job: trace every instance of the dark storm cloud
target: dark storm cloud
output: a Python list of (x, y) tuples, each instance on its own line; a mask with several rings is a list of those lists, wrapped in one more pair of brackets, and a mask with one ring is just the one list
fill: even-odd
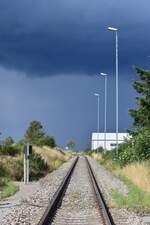
[(100, 68), (104, 70), (112, 68), (114, 62), (113, 45), (114, 38), (106, 31), (107, 25), (114, 25), (121, 28), (120, 35), (120, 53), (123, 57), (121, 59), (121, 65), (123, 69), (129, 68), (134, 64), (143, 63), (142, 56), (147, 57), (148, 51), (146, 47), (142, 43), (148, 43), (150, 36), (146, 30), (149, 20), (149, 8), (150, 4), (147, 0), (141, 1), (133, 0), (132, 2), (128, 1), (120, 1), (114, 0), (110, 1), (98, 0), (91, 1), (67, 0), (28, 0), (24, 1), (16, 0), (0, 0), (0, 64), (5, 67), (23, 71), (28, 74), (39, 75), (48, 75), (66, 73), (80, 73), (92, 74), (97, 72)]

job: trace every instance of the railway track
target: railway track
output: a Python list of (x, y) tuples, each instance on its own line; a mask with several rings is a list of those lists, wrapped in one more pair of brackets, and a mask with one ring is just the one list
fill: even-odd
[(87, 158), (83, 157), (76, 157), (71, 167), (68, 172), (54, 196), (41, 219), (38, 225), (81, 225), (79, 224), (86, 225), (114, 225), (114, 223), (108, 208), (98, 185), (93, 171), (91, 166)]

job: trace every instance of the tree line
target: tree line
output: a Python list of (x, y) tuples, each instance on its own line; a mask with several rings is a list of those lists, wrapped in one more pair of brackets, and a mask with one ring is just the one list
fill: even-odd
[(106, 160), (110, 159), (120, 164), (123, 166), (127, 164), (135, 161), (148, 160), (150, 159), (150, 71), (147, 71), (143, 69), (137, 67), (136, 66), (135, 71), (137, 75), (137, 79), (133, 82), (133, 87), (136, 91), (138, 95), (135, 100), (136, 100), (136, 108), (132, 109), (129, 109), (129, 113), (133, 119), (133, 123), (131, 129), (128, 130), (129, 134), (130, 134), (130, 138), (125, 140), (123, 144), (119, 144), (118, 155), (116, 155), (116, 150), (109, 151), (105, 153), (103, 153), (103, 159)]

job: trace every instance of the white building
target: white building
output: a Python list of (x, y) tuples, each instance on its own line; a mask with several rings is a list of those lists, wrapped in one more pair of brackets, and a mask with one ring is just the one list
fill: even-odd
[[(103, 147), (104, 149), (104, 133), (92, 133), (91, 147), (93, 151), (99, 147)], [(111, 150), (116, 147), (116, 133), (106, 133), (106, 148), (107, 150)], [(118, 142), (119, 144), (123, 142), (125, 138), (129, 138), (129, 134), (127, 133), (118, 133)]]

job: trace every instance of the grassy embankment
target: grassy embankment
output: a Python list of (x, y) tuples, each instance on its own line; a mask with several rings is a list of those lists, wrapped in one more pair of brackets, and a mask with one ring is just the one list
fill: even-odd
[(112, 190), (112, 198), (113, 198), (115, 202), (115, 206), (119, 207), (120, 208), (125, 208), (132, 209), (138, 212), (146, 211), (144, 212), (150, 212), (150, 160), (138, 162), (133, 162), (124, 166), (120, 166), (119, 163), (115, 162), (114, 161), (110, 159), (106, 159), (100, 154), (93, 153), (91, 156), (107, 169), (111, 172), (117, 177), (124, 181), (127, 185), (129, 190), (128, 196), (126, 197), (124, 196), (119, 192), (115, 190)]
[[(46, 147), (33, 147), (33, 153), (31, 157), (30, 158), (30, 180), (37, 180), (42, 177), (56, 169), (65, 162), (71, 157), (71, 155), (63, 151), (50, 148), (45, 146)], [(14, 181), (22, 181), (23, 179), (23, 153), (19, 153), (12, 156), (8, 155), (1, 154), (0, 159), (0, 199), (6, 197), (13, 195), (17, 190), (18, 192), (18, 188), (15, 184)]]

